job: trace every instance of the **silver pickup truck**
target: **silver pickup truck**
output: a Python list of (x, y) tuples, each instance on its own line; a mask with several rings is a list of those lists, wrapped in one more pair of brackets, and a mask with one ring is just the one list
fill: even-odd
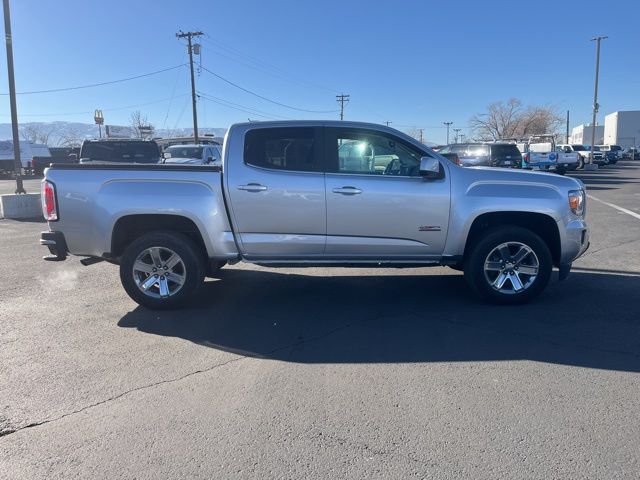
[(103, 260), (119, 265), (121, 281), (128, 294), (139, 304), (152, 308), (171, 308), (183, 305), (197, 292), (205, 276), (214, 276), (221, 266), (243, 261), (271, 267), (316, 266), (419, 267), (445, 265), (463, 271), (472, 291), (494, 303), (512, 304), (530, 300), (545, 288), (555, 265), (562, 280), (568, 275), (572, 262), (588, 248), (589, 237), (585, 219), (585, 188), (579, 181), (546, 173), (503, 169), (459, 167), (405, 134), (388, 127), (363, 123), (320, 121), (242, 123), (231, 126), (224, 140), (222, 165), (54, 165), (46, 170), (42, 186), (43, 211), (49, 227), (39, 240), (50, 249), (46, 260), (64, 260), (70, 254), (85, 257), (81, 262), (87, 265)]

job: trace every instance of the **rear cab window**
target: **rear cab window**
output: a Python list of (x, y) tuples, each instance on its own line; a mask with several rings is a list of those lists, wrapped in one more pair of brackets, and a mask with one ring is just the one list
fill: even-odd
[(461, 158), (474, 158), (481, 157), (489, 155), (489, 146), (482, 144), (453, 144), (451, 147), (451, 151), (457, 154)]
[(514, 144), (495, 144), (491, 146), (492, 153), (494, 157), (503, 158), (511, 157), (512, 158), (520, 158), (521, 154), (516, 145)]
[(80, 157), (83, 162), (93, 161), (104, 162), (127, 163), (146, 163), (148, 164), (159, 163), (160, 159), (159, 149), (156, 143), (152, 141), (104, 141), (102, 142), (85, 142), (82, 147)]

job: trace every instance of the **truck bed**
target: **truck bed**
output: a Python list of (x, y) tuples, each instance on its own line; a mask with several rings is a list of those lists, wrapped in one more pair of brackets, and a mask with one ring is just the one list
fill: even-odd
[(222, 186), (220, 166), (144, 164), (54, 164), (46, 172), (46, 178), (56, 186), (56, 194), (61, 214), (59, 220), (55, 222), (55, 228), (64, 231), (69, 250), (73, 254), (107, 258), (113, 254), (113, 233), (118, 222), (126, 221), (126, 216), (148, 214), (186, 217), (201, 231), (205, 247), (211, 258), (226, 260), (237, 257), (237, 253), (227, 214)]

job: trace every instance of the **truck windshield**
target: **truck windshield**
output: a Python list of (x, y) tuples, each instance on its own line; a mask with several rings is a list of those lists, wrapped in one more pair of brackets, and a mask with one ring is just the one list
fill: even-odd
[(170, 154), (172, 158), (188, 158), (201, 159), (202, 157), (203, 147), (191, 147), (177, 146), (173, 146), (166, 149), (165, 152)]
[(160, 158), (158, 148), (156, 142), (146, 141), (104, 141), (102, 142), (88, 142), (83, 144), (81, 151), (81, 160), (86, 161), (116, 162), (121, 163), (158, 163)]
[(584, 145), (574, 144), (572, 147), (574, 151), (586, 151), (587, 149)]

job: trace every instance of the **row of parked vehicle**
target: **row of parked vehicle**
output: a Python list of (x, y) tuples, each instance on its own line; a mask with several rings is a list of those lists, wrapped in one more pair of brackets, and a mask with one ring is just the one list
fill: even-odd
[[(41, 175), (50, 164), (103, 163), (184, 164), (199, 165), (221, 164), (222, 152), (222, 139), (204, 137), (195, 145), (193, 137), (151, 140), (133, 139), (99, 139), (85, 140), (80, 147), (69, 147), (57, 148), (25, 141), (20, 141), (21, 159), (23, 173)], [(13, 143), (10, 141), (0, 142), (0, 176), (12, 176), (15, 170), (13, 150)]]
[[(468, 167), (488, 166), (494, 167), (552, 171), (561, 174), (574, 170), (584, 168), (591, 154), (591, 147), (579, 144), (555, 144), (555, 135), (534, 135), (525, 140), (519, 139), (507, 139), (493, 142), (475, 143), (459, 143), (442, 146), (434, 147), (437, 152), (449, 158), (460, 165)], [(593, 149), (593, 162), (599, 166), (612, 165), (623, 159), (640, 159), (640, 151), (635, 147), (624, 149), (617, 145), (596, 145)]]

